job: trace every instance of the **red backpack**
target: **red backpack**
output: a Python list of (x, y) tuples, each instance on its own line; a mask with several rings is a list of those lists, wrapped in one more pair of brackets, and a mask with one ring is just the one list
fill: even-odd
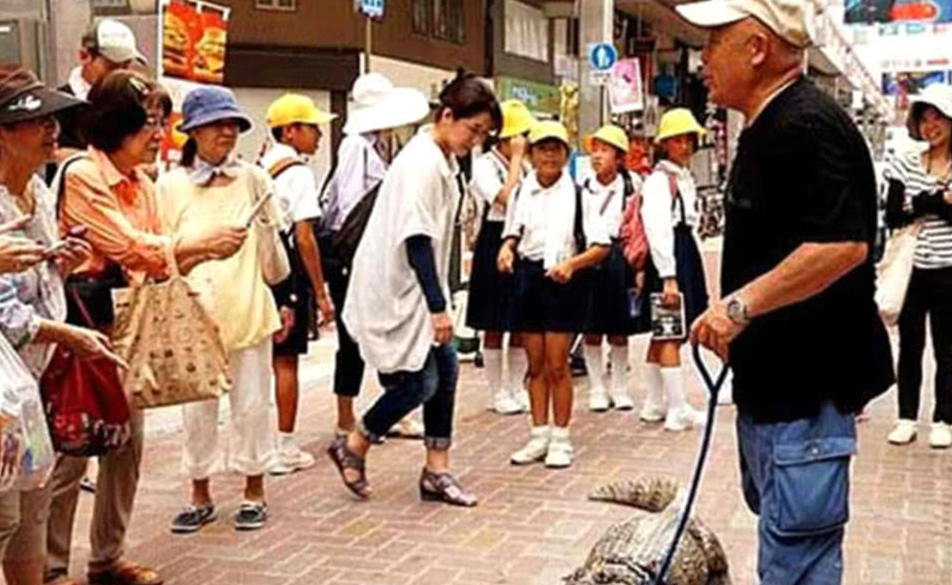
[[(647, 262), (649, 251), (649, 245), (641, 213), (643, 195), (639, 191), (629, 198), (624, 214), (621, 229), (621, 235), (624, 256), (635, 271), (643, 270)], [(678, 193), (677, 176), (666, 172), (668, 177), (672, 200), (676, 198)]]

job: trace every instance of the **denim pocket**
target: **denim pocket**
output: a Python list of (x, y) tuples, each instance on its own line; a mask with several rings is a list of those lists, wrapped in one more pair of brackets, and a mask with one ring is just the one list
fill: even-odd
[(798, 537), (825, 533), (843, 526), (849, 518), (849, 465), (851, 457), (856, 451), (856, 439), (851, 437), (828, 437), (775, 445), (773, 457), (774, 466), (773, 493), (775, 499), (773, 507), (773, 528), (778, 535)]

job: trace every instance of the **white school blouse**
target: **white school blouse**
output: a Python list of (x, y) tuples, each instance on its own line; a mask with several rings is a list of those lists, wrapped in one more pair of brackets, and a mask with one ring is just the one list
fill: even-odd
[[(547, 270), (585, 250), (575, 250), (574, 226), (576, 207), (576, 187), (570, 176), (564, 172), (558, 180), (549, 187), (541, 187), (534, 171), (524, 181), (514, 201), (509, 207), (503, 238), (518, 237), (517, 252), (521, 258), (531, 261), (542, 261)], [(593, 200), (582, 195), (582, 226), (588, 246), (597, 245), (610, 245), (611, 241)]]
[(459, 168), (454, 156), (448, 159), (432, 138), (432, 126), (425, 126), (415, 135), (394, 160), (384, 179), (361, 241), (356, 251), (342, 318), (358, 345), (363, 359), (381, 373), (414, 372), (422, 370), (434, 342), (431, 318), (422, 289), (408, 259), (406, 243), (411, 236), (422, 235), (431, 238), (438, 277), (446, 299), (450, 299), (448, 278), (454, 219), (461, 195), (457, 180)]
[[(682, 221), (682, 202), (686, 223), (693, 228), (698, 225), (697, 193), (693, 176), (689, 170), (666, 160), (659, 162), (654, 172), (647, 178), (642, 189), (643, 201), (641, 212), (653, 263), (661, 279), (675, 277), (677, 273), (675, 253), (674, 227)], [(681, 201), (672, 198), (668, 173), (674, 174), (677, 178), (678, 189), (681, 195)]]
[[(496, 204), (497, 197), (504, 186), (509, 170), (509, 163), (499, 151), (495, 148), (474, 159), (472, 177), (470, 187), (475, 195), (479, 198), (481, 204), (480, 213), (488, 204), (489, 210), (486, 217), (486, 221), (495, 222), (504, 222), (507, 214), (507, 209)], [(523, 179), (528, 172), (524, 164)]]
[[(625, 196), (624, 189), (624, 180), (619, 172), (613, 181), (607, 185), (602, 184), (594, 175), (587, 177), (580, 182), (585, 198), (592, 198), (592, 204), (603, 220), (608, 234), (612, 238), (619, 238), (624, 215)], [(637, 173), (629, 173), (634, 193), (640, 192), (643, 181)]]

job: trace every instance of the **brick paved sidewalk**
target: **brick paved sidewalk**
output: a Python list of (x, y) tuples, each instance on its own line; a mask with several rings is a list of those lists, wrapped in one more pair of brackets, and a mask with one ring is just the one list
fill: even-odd
[[(302, 398), (299, 438), (319, 458), (316, 468), (267, 483), (272, 518), (264, 530), (249, 534), (235, 533), (227, 519), (238, 504), (242, 480), (225, 475), (213, 478), (213, 491), (223, 518), (193, 537), (172, 536), (167, 523), (184, 502), (184, 483), (178, 474), (182, 436), (175, 428), (176, 413), (151, 413), (141, 486), (131, 530), (129, 558), (150, 564), (162, 572), (168, 584), (327, 585), (555, 585), (584, 560), (592, 544), (607, 526), (637, 510), (585, 501), (588, 490), (606, 482), (645, 473), (668, 473), (687, 479), (694, 461), (698, 432), (672, 434), (639, 421), (636, 412), (595, 414), (587, 412), (587, 381), (577, 378), (576, 416), (573, 429), (577, 463), (570, 470), (550, 471), (541, 466), (513, 468), (507, 457), (525, 441), (528, 427), (524, 416), (502, 417), (484, 411), (489, 393), (472, 365), (463, 365), (456, 420), (454, 467), (463, 483), (482, 497), (480, 507), (468, 510), (420, 502), (415, 488), (423, 458), (421, 443), (395, 439), (371, 452), (367, 470), (375, 492), (371, 502), (354, 502), (323, 452), (333, 426), (333, 399), (328, 390), (330, 342), (317, 343), (303, 374), (310, 387)], [(889, 447), (884, 439), (893, 422), (893, 394), (873, 405), (871, 420), (860, 425), (861, 451), (854, 467), (852, 520), (847, 534), (846, 585), (949, 585), (952, 581), (952, 452), (931, 452), (924, 439), (906, 448)], [(738, 482), (732, 406), (718, 410), (713, 448), (697, 511), (718, 534), (729, 555), (735, 584), (755, 584), (755, 520), (742, 503)], [(75, 534), (74, 575), (80, 575), (88, 552), (86, 532), (92, 499), (84, 495)], [(693, 403), (701, 405), (701, 392), (690, 368)], [(633, 392), (639, 404), (643, 393), (633, 375)], [(922, 410), (931, 413), (931, 399)]]

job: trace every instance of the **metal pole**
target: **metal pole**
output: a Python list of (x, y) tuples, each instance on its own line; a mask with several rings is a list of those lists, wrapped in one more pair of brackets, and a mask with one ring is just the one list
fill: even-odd
[(366, 27), (365, 31), (366, 49), (365, 69), (365, 73), (369, 73), (371, 69), (370, 61), (372, 53), (372, 20), (370, 17), (366, 17)]

